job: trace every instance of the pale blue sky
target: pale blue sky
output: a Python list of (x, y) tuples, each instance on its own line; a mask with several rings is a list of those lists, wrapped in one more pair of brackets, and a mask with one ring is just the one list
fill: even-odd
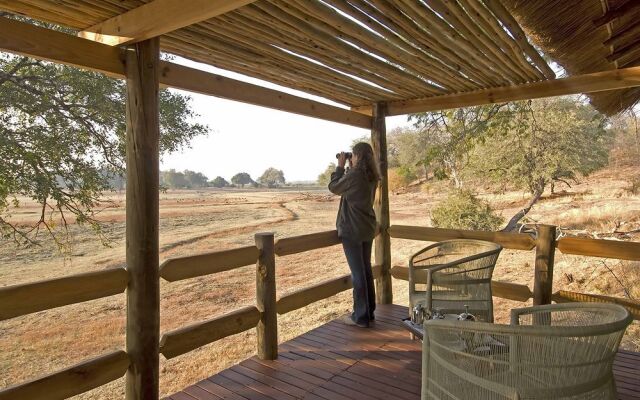
[[(192, 107), (200, 116), (199, 121), (208, 125), (211, 129), (210, 136), (195, 139), (192, 143), (192, 148), (162, 157), (161, 169), (192, 170), (202, 172), (211, 179), (219, 175), (229, 180), (236, 172), (247, 172), (256, 180), (268, 166), (283, 170), (287, 181), (314, 180), (334, 158), (336, 152), (348, 149), (353, 140), (369, 134), (367, 130), (275, 110), (188, 92), (182, 92), (193, 97)], [(196, 68), (308, 98), (330, 103), (324, 99), (230, 72), (217, 69), (213, 67), (181, 59), (177, 59), (172, 61)], [(388, 131), (398, 126), (407, 125), (405, 116), (387, 118)]]

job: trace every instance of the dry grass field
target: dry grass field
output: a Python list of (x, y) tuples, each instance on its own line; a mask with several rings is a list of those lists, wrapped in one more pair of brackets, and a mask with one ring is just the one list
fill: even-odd
[[(204, 190), (200, 191), (171, 191), (161, 195), (161, 213), (160, 234), (161, 258), (225, 249), (252, 244), (254, 232), (273, 231), (278, 238), (332, 229), (339, 200), (325, 192)], [(12, 385), (124, 346), (125, 295), (117, 296), (60, 308), (0, 322), (0, 386)], [(626, 190), (633, 177), (640, 175), (640, 169), (604, 170), (564, 192), (542, 198), (529, 215), (534, 222), (558, 224), (566, 235), (596, 233), (601, 238), (621, 238), (614, 231), (632, 231), (640, 228), (640, 197)], [(86, 229), (72, 225), (70, 249), (62, 255), (54, 244), (46, 241), (37, 247), (17, 248), (11, 243), (2, 243), (0, 250), (0, 287), (124, 265), (124, 196), (116, 193), (109, 196), (113, 204), (99, 215), (107, 224), (106, 235), (111, 241), (106, 248)], [(161, 331), (167, 331), (230, 311), (255, 302), (255, 268), (245, 267), (213, 276), (161, 284)], [(640, 298), (640, 263), (556, 254), (555, 288)], [(255, 351), (255, 333), (246, 332), (209, 345), (171, 360), (161, 359), (161, 392), (167, 395), (250, 356)], [(280, 294), (349, 272), (340, 249), (336, 246), (277, 259), (277, 286)], [(287, 340), (346, 312), (350, 306), (350, 293), (346, 292), (279, 318), (279, 340)], [(424, 190), (391, 196), (391, 219), (393, 224), (430, 225), (429, 210), (444, 197), (445, 185), (435, 184)], [(532, 285), (534, 252), (503, 251), (494, 275), (495, 279)], [(508, 218), (527, 201), (522, 193), (494, 194), (480, 190), (482, 196)], [(423, 242), (392, 239), (392, 264), (404, 264), (412, 253), (424, 246)], [(84, 399), (123, 399), (124, 387), (122, 379), (78, 397)], [(625, 348), (640, 352), (640, 326), (636, 323), (629, 330), (623, 344)], [(407, 304), (407, 282), (394, 280), (394, 303)], [(509, 309), (523, 304), (496, 299), (497, 321), (505, 321)], [(38, 209), (26, 203), (14, 216), (27, 221), (36, 215)], [(640, 233), (627, 235), (626, 240), (640, 240)]]

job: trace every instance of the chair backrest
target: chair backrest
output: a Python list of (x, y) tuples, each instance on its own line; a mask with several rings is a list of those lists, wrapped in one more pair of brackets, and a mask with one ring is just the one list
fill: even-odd
[[(503, 325), (474, 322), (442, 321), (426, 321), (425, 328), (428, 344), (425, 349), (431, 354), (431, 368), (441, 368), (444, 372), (433, 371), (432, 379), (448, 381), (473, 380), (478, 377), (491, 382), (501, 388), (514, 388), (522, 398), (561, 398), (596, 390), (611, 383), (613, 359), (625, 330), (632, 320), (627, 310), (616, 304), (572, 303), (532, 307), (513, 311), (513, 321), (518, 325)], [(472, 376), (468, 375), (468, 371), (473, 371)]]
[(412, 257), (410, 261), (410, 296), (418, 293), (416, 285), (420, 280), (411, 278), (420, 277), (421, 268), (426, 278), (425, 298), (427, 308), (440, 308), (445, 312), (457, 313), (462, 311), (462, 303), (466, 303), (477, 317), (484, 321), (493, 321), (491, 282), (494, 267), (502, 247), (498, 244), (490, 242), (470, 239), (457, 239), (440, 242), (423, 249)]

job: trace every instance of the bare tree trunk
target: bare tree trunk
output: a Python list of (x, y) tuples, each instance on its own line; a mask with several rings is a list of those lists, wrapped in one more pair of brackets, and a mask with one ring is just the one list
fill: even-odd
[(535, 193), (524, 208), (522, 209), (512, 217), (506, 226), (502, 231), (512, 231), (516, 230), (518, 224), (521, 219), (524, 218), (536, 202), (539, 200), (543, 193), (543, 190), (540, 190)]
[(462, 181), (460, 180), (458, 172), (455, 166), (450, 166), (451, 174), (451, 176), (454, 182), (455, 188), (460, 189), (462, 188)]

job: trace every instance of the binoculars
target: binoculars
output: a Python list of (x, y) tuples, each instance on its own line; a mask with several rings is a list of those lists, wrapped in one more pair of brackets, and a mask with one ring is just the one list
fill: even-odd
[[(344, 153), (345, 155), (347, 160), (350, 160), (352, 157), (352, 153), (350, 152), (346, 152)], [(340, 153), (336, 153), (336, 159), (338, 159), (340, 155)]]

